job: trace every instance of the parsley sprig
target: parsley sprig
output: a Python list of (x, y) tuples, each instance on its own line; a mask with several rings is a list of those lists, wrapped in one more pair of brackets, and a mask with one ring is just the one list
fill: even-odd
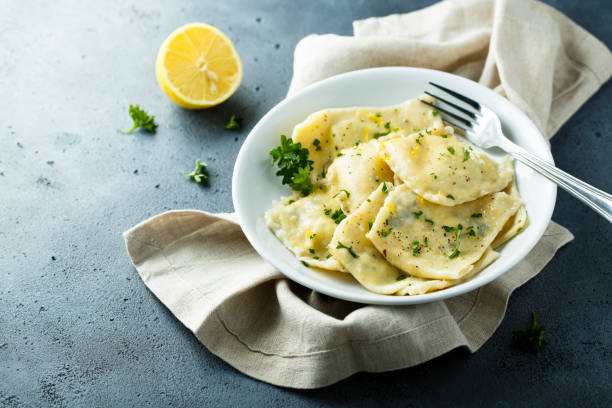
[(358, 258), (359, 256), (353, 251), (352, 246), (347, 247), (339, 241), (338, 242), (336, 249), (346, 249), (353, 258)]
[(191, 173), (187, 174), (182, 174), (186, 177), (193, 179), (195, 182), (200, 183), (205, 181), (208, 180), (208, 176), (205, 172), (205, 169), (207, 165), (205, 162), (201, 162), (201, 159), (197, 159), (195, 163), (195, 167), (194, 169)]
[(242, 124), (243, 118), (237, 116), (232, 114), (229, 121), (224, 127), (225, 130), (239, 130)]
[(291, 138), (287, 138), (285, 135), (281, 135), (281, 145), (269, 151), (272, 157), (271, 164), (277, 163), (279, 169), (275, 174), (282, 177), (282, 184), (287, 184), (295, 191), (300, 191), (303, 196), (307, 196), (312, 191), (313, 187), (310, 177), (313, 161), (308, 160), (309, 150), (301, 147), (301, 143), (294, 143)]
[(148, 132), (155, 133), (158, 126), (154, 120), (156, 116), (149, 116), (144, 110), (140, 109), (139, 105), (130, 105), (129, 110), (129, 114), (133, 121), (133, 126), (130, 130), (121, 132), (125, 134), (130, 134), (138, 128), (140, 128)]
[(527, 352), (535, 354), (548, 344), (543, 338), (545, 326), (538, 324), (536, 313), (532, 311), (532, 323), (526, 329), (522, 330), (513, 331), (512, 341), (513, 345)]

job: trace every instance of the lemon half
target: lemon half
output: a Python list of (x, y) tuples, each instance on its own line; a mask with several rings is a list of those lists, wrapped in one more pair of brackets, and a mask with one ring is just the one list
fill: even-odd
[(157, 57), (155, 70), (158, 83), (166, 95), (179, 106), (190, 109), (199, 109), (208, 108), (219, 104), (229, 98), (237, 89), (241, 82), (243, 74), (241, 60), (231, 40), (220, 30), (210, 25), (203, 23), (190, 23), (179, 28), (170, 34), (160, 47)]

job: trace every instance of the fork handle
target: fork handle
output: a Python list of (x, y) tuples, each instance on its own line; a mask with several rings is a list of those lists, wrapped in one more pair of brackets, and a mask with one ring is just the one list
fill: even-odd
[(502, 147), (515, 158), (540, 173), (592, 208), (605, 218), (608, 222), (612, 223), (612, 195), (611, 195), (584, 182), (546, 162), (519, 146), (509, 141)]

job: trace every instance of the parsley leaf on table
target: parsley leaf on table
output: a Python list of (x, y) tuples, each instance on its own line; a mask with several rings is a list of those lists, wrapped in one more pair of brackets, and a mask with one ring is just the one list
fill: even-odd
[(545, 326), (538, 324), (536, 313), (532, 311), (532, 324), (523, 330), (513, 331), (512, 342), (513, 345), (527, 352), (535, 354), (548, 344), (543, 338)]
[(199, 159), (197, 159), (195, 163), (195, 167), (193, 171), (191, 173), (187, 174), (182, 174), (186, 177), (192, 178), (195, 182), (200, 183), (204, 181), (208, 180), (208, 177), (206, 173), (205, 174), (205, 169), (207, 165)]
[(235, 115), (231, 115), (229, 122), (224, 126), (225, 131), (226, 130), (239, 130), (241, 126), (243, 120), (244, 119)]
[(309, 174), (312, 169), (313, 161), (308, 160), (309, 150), (301, 147), (301, 143), (293, 143), (292, 139), (281, 134), (281, 145), (271, 150), (270, 154), (272, 157), (271, 164), (277, 163), (279, 169), (275, 174), (282, 177), (282, 184), (288, 184), (293, 190), (301, 192), (303, 196), (307, 196), (312, 191), (313, 187)]
[(155, 133), (158, 125), (154, 122), (155, 116), (149, 116), (144, 110), (140, 109), (139, 105), (130, 105), (129, 113), (134, 123), (132, 128), (128, 131), (123, 133), (127, 134), (131, 134), (135, 129), (140, 128), (148, 132)]

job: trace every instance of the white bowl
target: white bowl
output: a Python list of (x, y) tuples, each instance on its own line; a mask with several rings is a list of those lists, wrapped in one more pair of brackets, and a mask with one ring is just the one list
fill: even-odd
[[(516, 164), (517, 185), (530, 220), (529, 226), (501, 249), (499, 258), (473, 278), (459, 285), (427, 294), (412, 296), (381, 295), (369, 292), (348, 274), (321, 271), (303, 266), (266, 226), (263, 218), (264, 212), (272, 206), (272, 202), (292, 192), (287, 186), (282, 186), (271, 165), (269, 151), (279, 144), (281, 133), (290, 136), (294, 126), (305, 119), (308, 115), (321, 109), (360, 106), (383, 106), (396, 104), (418, 96), (429, 88), (428, 81), (436, 82), (466, 95), (486, 105), (499, 115), (505, 135), (518, 144), (552, 164), (553, 160), (544, 138), (530, 119), (506, 99), (473, 81), (440, 71), (402, 67), (386, 67), (351, 72), (323, 80), (282, 101), (267, 113), (252, 130), (241, 148), (235, 165), (232, 184), (234, 205), (242, 230), (251, 244), (259, 254), (290, 279), (323, 294), (360, 303), (394, 305), (405, 305), (431, 302), (459, 295), (476, 289), (492, 281), (510, 269), (526, 256), (542, 236), (551, 218), (556, 198), (556, 185), (520, 163)], [(494, 158), (502, 156), (499, 150), (484, 150)]]

